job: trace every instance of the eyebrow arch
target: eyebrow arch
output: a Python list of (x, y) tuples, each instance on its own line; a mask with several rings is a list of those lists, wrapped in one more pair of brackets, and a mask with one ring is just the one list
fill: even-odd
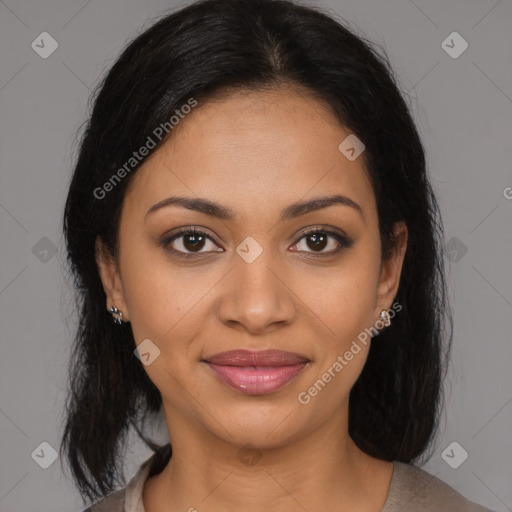
[[(181, 196), (173, 196), (163, 200), (149, 208), (145, 216), (145, 218), (150, 214), (161, 208), (174, 205), (179, 206), (214, 217), (225, 220), (233, 220), (235, 216), (234, 212), (230, 209), (210, 200), (202, 198), (192, 198)], [(350, 207), (356, 210), (364, 220), (363, 210), (361, 206), (346, 196), (340, 195), (325, 196), (318, 197), (308, 201), (299, 201), (288, 206), (281, 212), (280, 221), (284, 221), (304, 215), (310, 212), (326, 208), (335, 205), (342, 205)]]

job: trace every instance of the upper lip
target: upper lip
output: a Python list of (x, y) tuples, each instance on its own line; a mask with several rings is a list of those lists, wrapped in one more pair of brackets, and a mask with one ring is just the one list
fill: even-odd
[(206, 362), (218, 365), (247, 367), (250, 366), (282, 366), (295, 365), (303, 363), (307, 363), (309, 359), (297, 353), (278, 350), (271, 350), (258, 351), (240, 350), (236, 350), (218, 353), (204, 359)]

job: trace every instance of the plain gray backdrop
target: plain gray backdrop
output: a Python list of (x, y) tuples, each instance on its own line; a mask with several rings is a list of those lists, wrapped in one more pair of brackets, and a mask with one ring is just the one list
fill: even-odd
[[(357, 32), (385, 48), (407, 94), (427, 152), (429, 170), (439, 199), (446, 228), (445, 248), (455, 325), (452, 361), (446, 385), (447, 401), (439, 435), (438, 450), (424, 467), (469, 498), (499, 512), (512, 511), (512, 335), (512, 162), (512, 2), (508, 0), (333, 0), (314, 3), (342, 16)], [(0, 286), (1, 353), (0, 369), (0, 512), (78, 511), (84, 506), (67, 472), (63, 473), (58, 459), (45, 469), (39, 453), (49, 454), (59, 446), (67, 378), (67, 362), (76, 320), (71, 290), (62, 273), (65, 257), (61, 226), (62, 211), (76, 150), (75, 133), (87, 118), (89, 94), (129, 40), (167, 10), (186, 4), (160, 0), (42, 0), (0, 0), (0, 139), (1, 143), (0, 222), (1, 235)], [(132, 435), (125, 476), (130, 477), (151, 452)], [(162, 417), (153, 430), (157, 441), (168, 440)]]

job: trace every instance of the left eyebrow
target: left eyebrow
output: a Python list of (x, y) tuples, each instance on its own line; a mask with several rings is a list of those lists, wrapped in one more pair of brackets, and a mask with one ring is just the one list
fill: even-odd
[[(159, 209), (168, 206), (179, 206), (214, 217), (225, 220), (232, 220), (236, 217), (232, 210), (217, 203), (204, 198), (193, 198), (181, 196), (172, 196), (161, 201), (149, 208), (146, 213), (145, 217)], [(364, 220), (364, 215), (361, 206), (348, 197), (340, 195), (318, 197), (308, 201), (297, 202), (290, 205), (283, 209), (280, 217), (280, 221), (284, 221), (304, 215), (310, 212), (322, 209), (336, 205), (341, 205), (350, 207), (357, 211)]]

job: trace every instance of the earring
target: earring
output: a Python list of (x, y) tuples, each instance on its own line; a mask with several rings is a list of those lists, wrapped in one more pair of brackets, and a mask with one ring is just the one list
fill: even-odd
[(112, 306), (111, 305), (110, 312), (114, 318), (114, 323), (118, 325), (120, 325), (123, 323), (122, 320), (123, 315), (121, 311), (116, 308), (118, 307)]
[(381, 320), (383, 320), (385, 328), (391, 325), (391, 318), (388, 311), (386, 310), (382, 310), (379, 316)]

